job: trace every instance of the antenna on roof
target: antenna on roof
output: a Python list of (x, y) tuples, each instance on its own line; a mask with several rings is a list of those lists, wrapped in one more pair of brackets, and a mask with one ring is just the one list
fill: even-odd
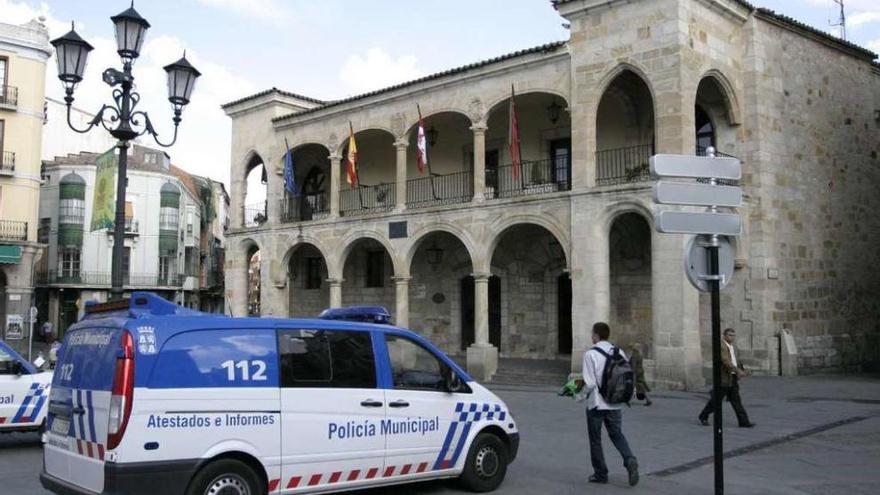
[(829, 19), (829, 25), (833, 27), (840, 27), (840, 37), (843, 41), (847, 39), (846, 30), (846, 22), (844, 0), (832, 0), (833, 3), (839, 5), (839, 17), (837, 23), (832, 23)]

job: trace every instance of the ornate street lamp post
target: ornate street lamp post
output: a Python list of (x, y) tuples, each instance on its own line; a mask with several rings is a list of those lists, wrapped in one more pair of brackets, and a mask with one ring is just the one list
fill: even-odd
[(147, 113), (136, 109), (141, 95), (132, 90), (134, 83), (132, 66), (139, 55), (149, 23), (134, 10), (133, 1), (131, 7), (111, 19), (115, 26), (117, 50), (123, 64), (123, 71), (109, 68), (103, 72), (103, 81), (112, 87), (113, 105), (103, 105), (85, 129), (76, 129), (71, 120), (71, 107), (74, 100), (73, 93), (78, 83), (82, 81), (87, 58), (93, 47), (79, 36), (72, 27), (71, 31), (50, 42), (55, 47), (59, 78), (64, 86), (68, 126), (77, 133), (85, 133), (100, 124), (118, 141), (117, 146), (119, 150), (116, 204), (112, 256), (111, 299), (121, 299), (123, 295), (123, 267), (125, 220), (125, 193), (127, 182), (127, 151), (130, 140), (148, 133), (159, 146), (171, 147), (176, 141), (182, 110), (189, 102), (196, 80), (201, 74), (186, 60), (185, 55), (179, 60), (163, 68), (167, 72), (168, 98), (173, 107), (174, 134), (170, 142), (165, 143), (160, 140)]

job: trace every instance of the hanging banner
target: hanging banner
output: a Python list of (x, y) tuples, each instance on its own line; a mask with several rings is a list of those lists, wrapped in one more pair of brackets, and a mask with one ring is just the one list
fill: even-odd
[(96, 163), (96, 170), (91, 225), (91, 231), (114, 228), (115, 216), (115, 184), (118, 163), (114, 148), (98, 156)]

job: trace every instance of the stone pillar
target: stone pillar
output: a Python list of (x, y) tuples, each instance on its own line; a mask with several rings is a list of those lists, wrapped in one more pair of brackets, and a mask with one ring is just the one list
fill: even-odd
[(497, 371), (498, 361), (498, 350), (489, 343), (489, 324), (488, 320), (489, 304), (489, 280), (490, 274), (486, 273), (473, 274), (475, 286), (475, 310), (474, 314), (475, 338), (475, 343), (466, 350), (466, 359), (468, 372), (476, 379), (482, 381), (489, 381)]
[(241, 178), (234, 178), (231, 182), (231, 200), (229, 216), (230, 216), (230, 224), (235, 228), (243, 227), (244, 217), (243, 212), (246, 188), (246, 181)]
[(330, 218), (339, 218), (340, 184), (340, 176), (342, 164), (342, 157), (337, 154), (331, 154), (329, 157), (331, 173), (330, 188)]
[(331, 308), (338, 308), (342, 306), (342, 279), (328, 279), (327, 282), (329, 285), (329, 303)]
[(281, 220), (281, 208), (280, 199), (284, 197), (285, 192), (283, 182), (283, 167), (274, 167), (264, 163), (267, 170), (266, 201), (266, 208), (267, 224), (279, 224)]
[[(572, 288), (573, 292), (572, 317), (572, 371), (581, 372), (583, 352), (593, 345), (590, 339), (593, 323), (600, 321), (609, 322), (611, 308), (610, 289), (609, 229), (601, 215), (585, 204), (579, 207), (573, 203), (572, 208)], [(612, 327), (612, 341), (614, 338), (614, 331)]]
[(478, 123), (471, 126), (474, 144), (473, 149), (474, 154), (473, 159), (474, 164), (473, 171), (473, 200), (477, 202), (482, 202), (485, 198), (485, 134), (488, 128), (487, 125)]
[(678, 388), (695, 389), (706, 384), (703, 376), (699, 317), (699, 298), (698, 293), (687, 280), (684, 271), (683, 254), (687, 238), (681, 235), (659, 234), (654, 232), (652, 236), (652, 303), (655, 382), (667, 388)]
[(394, 280), (396, 292), (395, 319), (395, 324), (400, 327), (407, 328), (409, 327), (408, 316), (409, 318), (409, 285), (411, 278), (409, 277), (395, 277)]
[[(407, 152), (408, 142), (399, 140), (394, 143), (396, 150), (396, 203), (395, 207), (396, 211), (402, 211), (406, 208), (407, 188)], [(405, 326), (403, 325), (397, 324), (400, 326)]]
[(248, 268), (247, 251), (245, 248), (238, 256), (228, 255), (226, 259), (224, 270), (224, 281), (227, 304), (226, 313), (232, 316), (238, 317), (247, 316), (248, 273)]

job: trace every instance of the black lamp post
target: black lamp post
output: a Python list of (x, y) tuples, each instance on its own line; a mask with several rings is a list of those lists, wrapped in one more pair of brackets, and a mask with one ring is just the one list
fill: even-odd
[(176, 141), (182, 110), (189, 102), (196, 80), (201, 74), (184, 57), (164, 68), (167, 74), (169, 100), (173, 107), (174, 134), (170, 142), (164, 143), (160, 140), (147, 113), (136, 109), (141, 96), (131, 88), (135, 85), (131, 67), (139, 55), (149, 23), (136, 12), (132, 2), (131, 7), (111, 18), (115, 26), (117, 50), (123, 64), (123, 71), (108, 67), (103, 73), (103, 81), (112, 87), (113, 105), (103, 105), (85, 129), (76, 129), (71, 120), (71, 107), (74, 100), (73, 93), (78, 83), (82, 81), (88, 53), (94, 48), (79, 36), (72, 27), (71, 31), (50, 42), (55, 47), (59, 78), (65, 88), (68, 126), (77, 133), (85, 133), (100, 124), (118, 141), (117, 146), (119, 150), (116, 204), (112, 256), (111, 299), (121, 299), (123, 295), (123, 264), (125, 221), (125, 192), (127, 181), (127, 151), (130, 140), (148, 133), (161, 147), (171, 147)]

